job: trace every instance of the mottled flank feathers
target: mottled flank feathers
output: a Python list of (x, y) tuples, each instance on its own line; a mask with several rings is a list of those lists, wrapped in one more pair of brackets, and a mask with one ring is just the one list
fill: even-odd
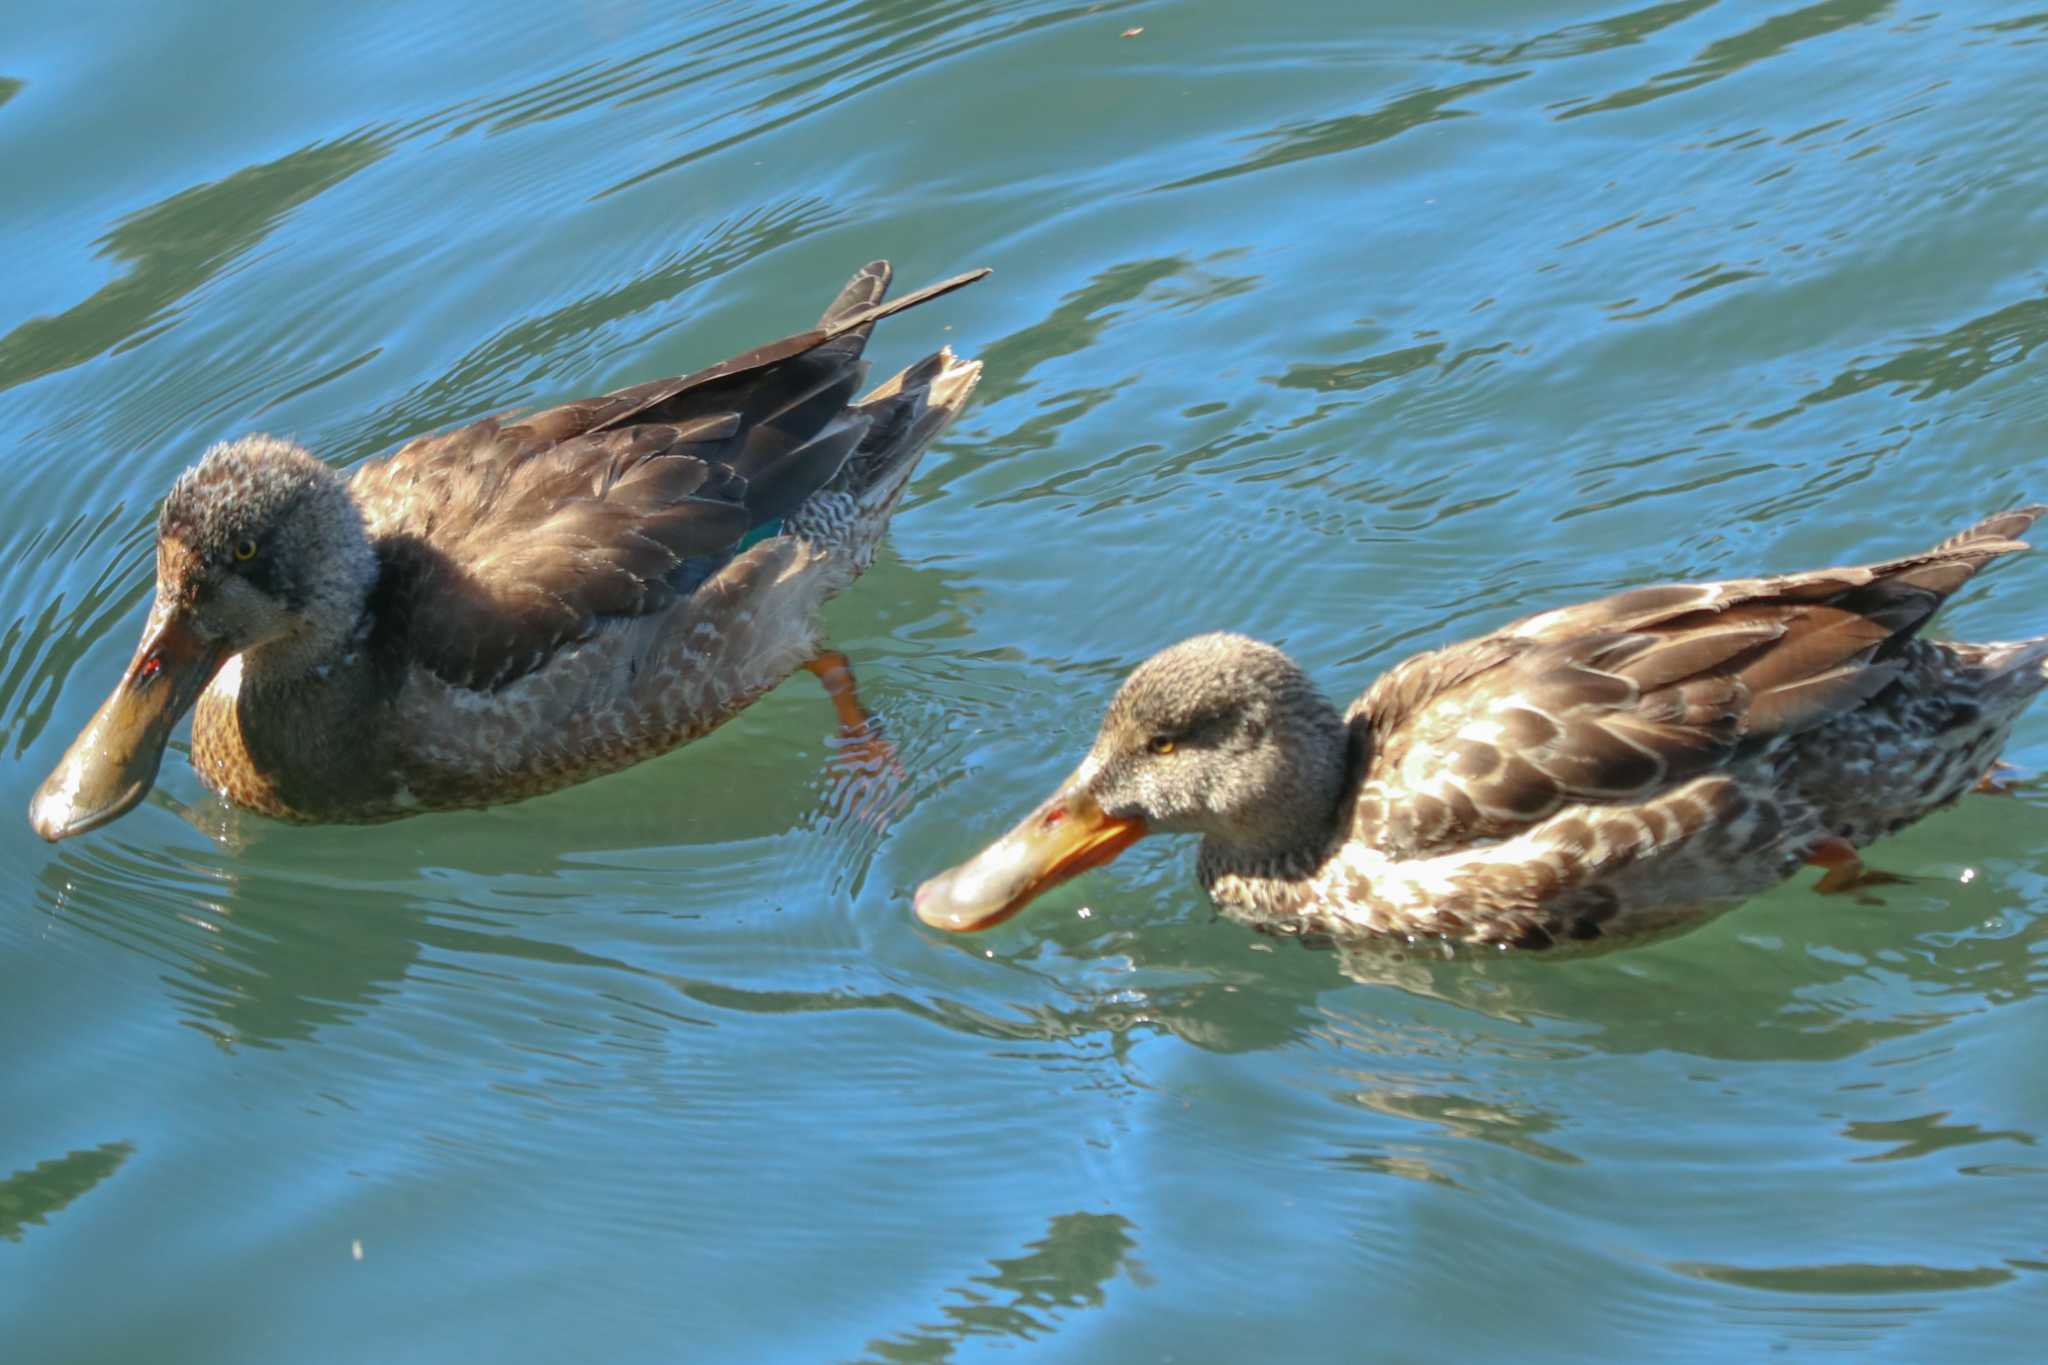
[(1868, 566), (1714, 583), (1643, 588), (1523, 619), (1481, 639), (1410, 659), (1383, 677), (1355, 704), (1347, 721), (1367, 737), (1345, 841), (1352, 851), (1300, 886), (1293, 911), (1302, 921), (1534, 946), (1663, 927), (1762, 890), (1796, 869), (1818, 840), (1834, 835), (1860, 847), (1966, 792), (1992, 763), (2019, 709), (2045, 682), (2038, 665), (2015, 676), (1973, 647), (1923, 642), (1917, 633), (1947, 597), (1989, 560), (2026, 547), (2014, 538), (2047, 509), (2035, 506), (1993, 516), (1922, 554)]

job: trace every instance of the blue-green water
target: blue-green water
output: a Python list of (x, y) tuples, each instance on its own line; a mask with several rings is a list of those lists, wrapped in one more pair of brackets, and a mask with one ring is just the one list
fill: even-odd
[[(1285, 642), (1342, 698), (1406, 652), (1630, 582), (1790, 568), (1917, 549), (1998, 505), (2048, 495), (2048, 86), (2041, 0), (1935, 9), (1874, 3), (963, 3), (358, 5), (15, 0), (0, 48), (0, 456), (12, 488), (0, 509), (0, 811), (17, 811), (129, 655), (145, 607), (154, 499), (207, 442), (255, 428), (294, 434), (341, 463), (457, 420), (689, 369), (807, 323), (854, 265), (887, 254), (907, 285), (987, 263), (993, 280), (883, 326), (874, 353), (893, 368), (944, 340), (989, 362), (977, 403), (927, 458), (878, 566), (828, 617), (912, 771), (907, 812), (885, 830), (846, 815), (829, 782), (831, 709), (802, 676), (711, 739), (623, 775), (518, 807), (355, 830), (236, 824), (216, 843), (208, 798), (175, 753), (158, 797), (105, 832), (47, 849), (15, 814), (0, 821), (0, 1331), (19, 1362), (1472, 1359), (2034, 1358), (2048, 1294), (2047, 797), (1972, 798), (1872, 855), (1915, 880), (1868, 904), (1789, 886), (1686, 938), (1591, 962), (1343, 963), (1215, 920), (1174, 841), (1145, 845), (985, 939), (945, 940), (914, 924), (909, 890), (1025, 809), (1074, 761), (1118, 678), (1153, 648), (1202, 628), (1239, 627)], [(1971, 585), (1943, 626), (1980, 639), (2048, 630), (2048, 562), (2020, 561)], [(2048, 769), (2048, 708), (2023, 723), (2009, 755), (2028, 775)]]

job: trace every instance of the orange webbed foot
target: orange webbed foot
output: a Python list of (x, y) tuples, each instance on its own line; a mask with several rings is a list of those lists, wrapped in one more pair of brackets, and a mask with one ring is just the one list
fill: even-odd
[(901, 808), (908, 775), (893, 746), (884, 736), (879, 718), (870, 715), (859, 700), (850, 662), (841, 651), (824, 651), (803, 666), (818, 677), (833, 702), (840, 724), (840, 735), (833, 748), (834, 806), (878, 826), (887, 823)]
[(1820, 894), (1840, 894), (1882, 885), (1908, 884), (1912, 879), (1870, 867), (1864, 863), (1854, 845), (1847, 840), (1836, 836), (1828, 836), (1816, 842), (1806, 855), (1806, 864), (1824, 868), (1825, 872), (1814, 888)]

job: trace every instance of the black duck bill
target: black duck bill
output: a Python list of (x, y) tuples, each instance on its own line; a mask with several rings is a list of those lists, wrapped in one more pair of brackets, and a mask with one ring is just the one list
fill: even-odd
[(1055, 793), (1009, 831), (972, 858), (926, 881), (915, 895), (915, 911), (925, 924), (955, 933), (985, 930), (1010, 918), (1047, 890), (1085, 871), (1107, 864), (1149, 831), (1143, 818), (1110, 816), (1089, 790), (1090, 760), (1066, 780)]
[(28, 817), (37, 834), (53, 842), (93, 830), (123, 815), (141, 801), (155, 781), (172, 731), (226, 660), (227, 650), (201, 633), (183, 612), (154, 610), (139, 647), (122, 678), (32, 798)]

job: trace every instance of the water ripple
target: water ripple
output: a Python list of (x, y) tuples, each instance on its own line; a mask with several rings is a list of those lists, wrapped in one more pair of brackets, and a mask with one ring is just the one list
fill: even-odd
[[(1284, 642), (1341, 700), (1394, 660), (1536, 609), (1647, 581), (1751, 573), (1905, 552), (2044, 486), (2039, 51), (2048, 21), (2025, 6), (1926, 14), (1877, 3), (1470, 5), (1451, 10), (895, 0), (505, 6), (485, 25), (451, 7), (116, 7), (123, 26), (33, 0), (0, 102), (12, 173), (0, 240), (20, 268), (0, 341), (0, 439), (14, 493), (0, 524), (0, 732), (19, 802), (133, 644), (156, 498), (202, 447), (260, 422), (345, 463), (427, 429), (690, 368), (806, 322), (853, 263), (888, 254), (908, 281), (988, 262), (993, 282), (876, 335), (881, 373), (944, 338), (989, 365), (975, 404), (926, 457), (875, 568), (826, 613), (903, 772), (835, 738), (830, 706), (800, 677), (689, 749), (538, 802), (369, 829), (286, 829), (223, 811), (174, 752), (157, 795), (114, 827), (52, 849), (0, 821), (19, 890), (0, 927), (11, 1060), (0, 1102), (0, 1307), (21, 1357), (233, 1361), (277, 1358), (964, 1359), (1006, 1351), (1085, 1359), (1468, 1358), (1946, 1356), (2025, 1339), (2048, 1255), (2037, 1225), (2048, 944), (2041, 781), (1937, 815), (1885, 844), (1881, 865), (1914, 879), (1863, 905), (1788, 885), (1672, 942), (1574, 963), (1301, 948), (1220, 920), (1195, 883), (1187, 841), (1150, 840), (986, 936), (923, 931), (907, 903), (918, 882), (1030, 807), (1078, 758), (1119, 679), (1151, 649), (1201, 628), (1238, 627)], [(2038, 565), (2022, 558), (1955, 604), (1958, 635), (2039, 631)], [(2014, 737), (2023, 778), (2048, 764), (2039, 715)]]

